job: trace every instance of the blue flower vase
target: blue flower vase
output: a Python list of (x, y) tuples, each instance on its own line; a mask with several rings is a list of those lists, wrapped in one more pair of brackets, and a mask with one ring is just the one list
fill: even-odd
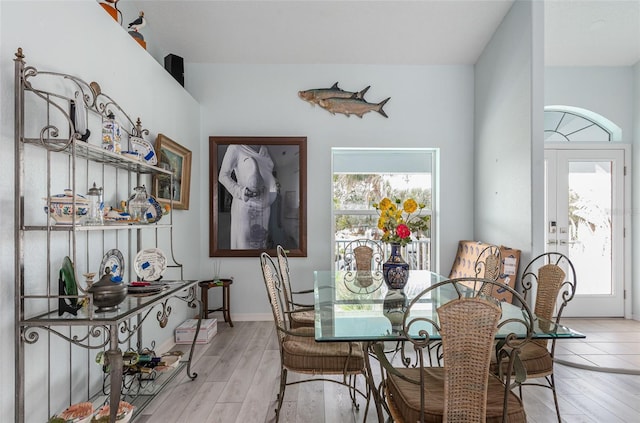
[(405, 262), (401, 255), (400, 250), (401, 246), (397, 243), (391, 243), (391, 253), (387, 260), (383, 265), (383, 277), (387, 285), (391, 289), (403, 289), (408, 282), (409, 274), (409, 264)]

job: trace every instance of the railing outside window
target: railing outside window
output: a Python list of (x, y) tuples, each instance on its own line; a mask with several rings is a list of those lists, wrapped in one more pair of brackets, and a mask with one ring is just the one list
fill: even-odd
[[(409, 264), (412, 270), (431, 270), (431, 239), (424, 237), (419, 240), (415, 240), (402, 249), (402, 256)], [(352, 240), (336, 240), (335, 245), (336, 257), (334, 263), (335, 270), (344, 270), (344, 266), (343, 253), (346, 247)], [(382, 244), (384, 249), (384, 257), (387, 257), (390, 253), (390, 245), (386, 244)]]

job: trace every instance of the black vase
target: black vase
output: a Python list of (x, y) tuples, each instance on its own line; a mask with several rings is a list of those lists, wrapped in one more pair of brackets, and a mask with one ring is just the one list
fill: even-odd
[(405, 262), (400, 253), (400, 249), (401, 247), (399, 243), (391, 243), (391, 253), (387, 260), (383, 265), (383, 277), (387, 285), (391, 289), (403, 289), (408, 282), (409, 274), (409, 264)]

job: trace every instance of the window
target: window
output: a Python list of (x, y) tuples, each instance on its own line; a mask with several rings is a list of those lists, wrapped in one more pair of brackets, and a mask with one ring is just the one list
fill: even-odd
[(332, 148), (332, 177), (334, 246), (335, 268), (340, 271), (342, 253), (346, 245), (354, 239), (381, 239), (381, 232), (377, 229), (378, 213), (372, 206), (384, 197), (405, 199), (412, 196), (418, 203), (426, 204), (421, 214), (431, 215), (431, 231), (410, 243), (402, 253), (413, 269), (430, 269), (432, 260), (431, 240), (433, 236), (434, 220), (434, 190), (435, 182), (433, 172), (435, 168), (436, 149), (372, 149)]
[(585, 109), (569, 106), (545, 106), (544, 120), (545, 142), (574, 142), (579, 141), (602, 142), (621, 141), (621, 129), (612, 122), (600, 115)]

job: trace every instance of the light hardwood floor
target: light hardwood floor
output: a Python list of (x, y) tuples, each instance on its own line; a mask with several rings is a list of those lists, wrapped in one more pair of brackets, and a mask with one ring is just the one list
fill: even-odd
[[(194, 381), (189, 380), (184, 372), (176, 377), (155, 400), (146, 407), (133, 423), (173, 423), (177, 422), (220, 423), (262, 423), (275, 421), (274, 409), (279, 377), (279, 354), (273, 322), (234, 322), (235, 327), (230, 329), (226, 323), (218, 323), (218, 333), (209, 344), (198, 346), (192, 369), (199, 374)], [(640, 422), (640, 376), (589, 371), (556, 364), (555, 370), (563, 422)], [(361, 410), (357, 412), (352, 409), (346, 388), (327, 382), (315, 382), (291, 386), (287, 388), (280, 421), (290, 423), (356, 423), (364, 421), (364, 400), (360, 400)], [(524, 387), (524, 400), (529, 423), (556, 422), (551, 390), (535, 387)], [(375, 409), (371, 405), (367, 421), (376, 422)]]

